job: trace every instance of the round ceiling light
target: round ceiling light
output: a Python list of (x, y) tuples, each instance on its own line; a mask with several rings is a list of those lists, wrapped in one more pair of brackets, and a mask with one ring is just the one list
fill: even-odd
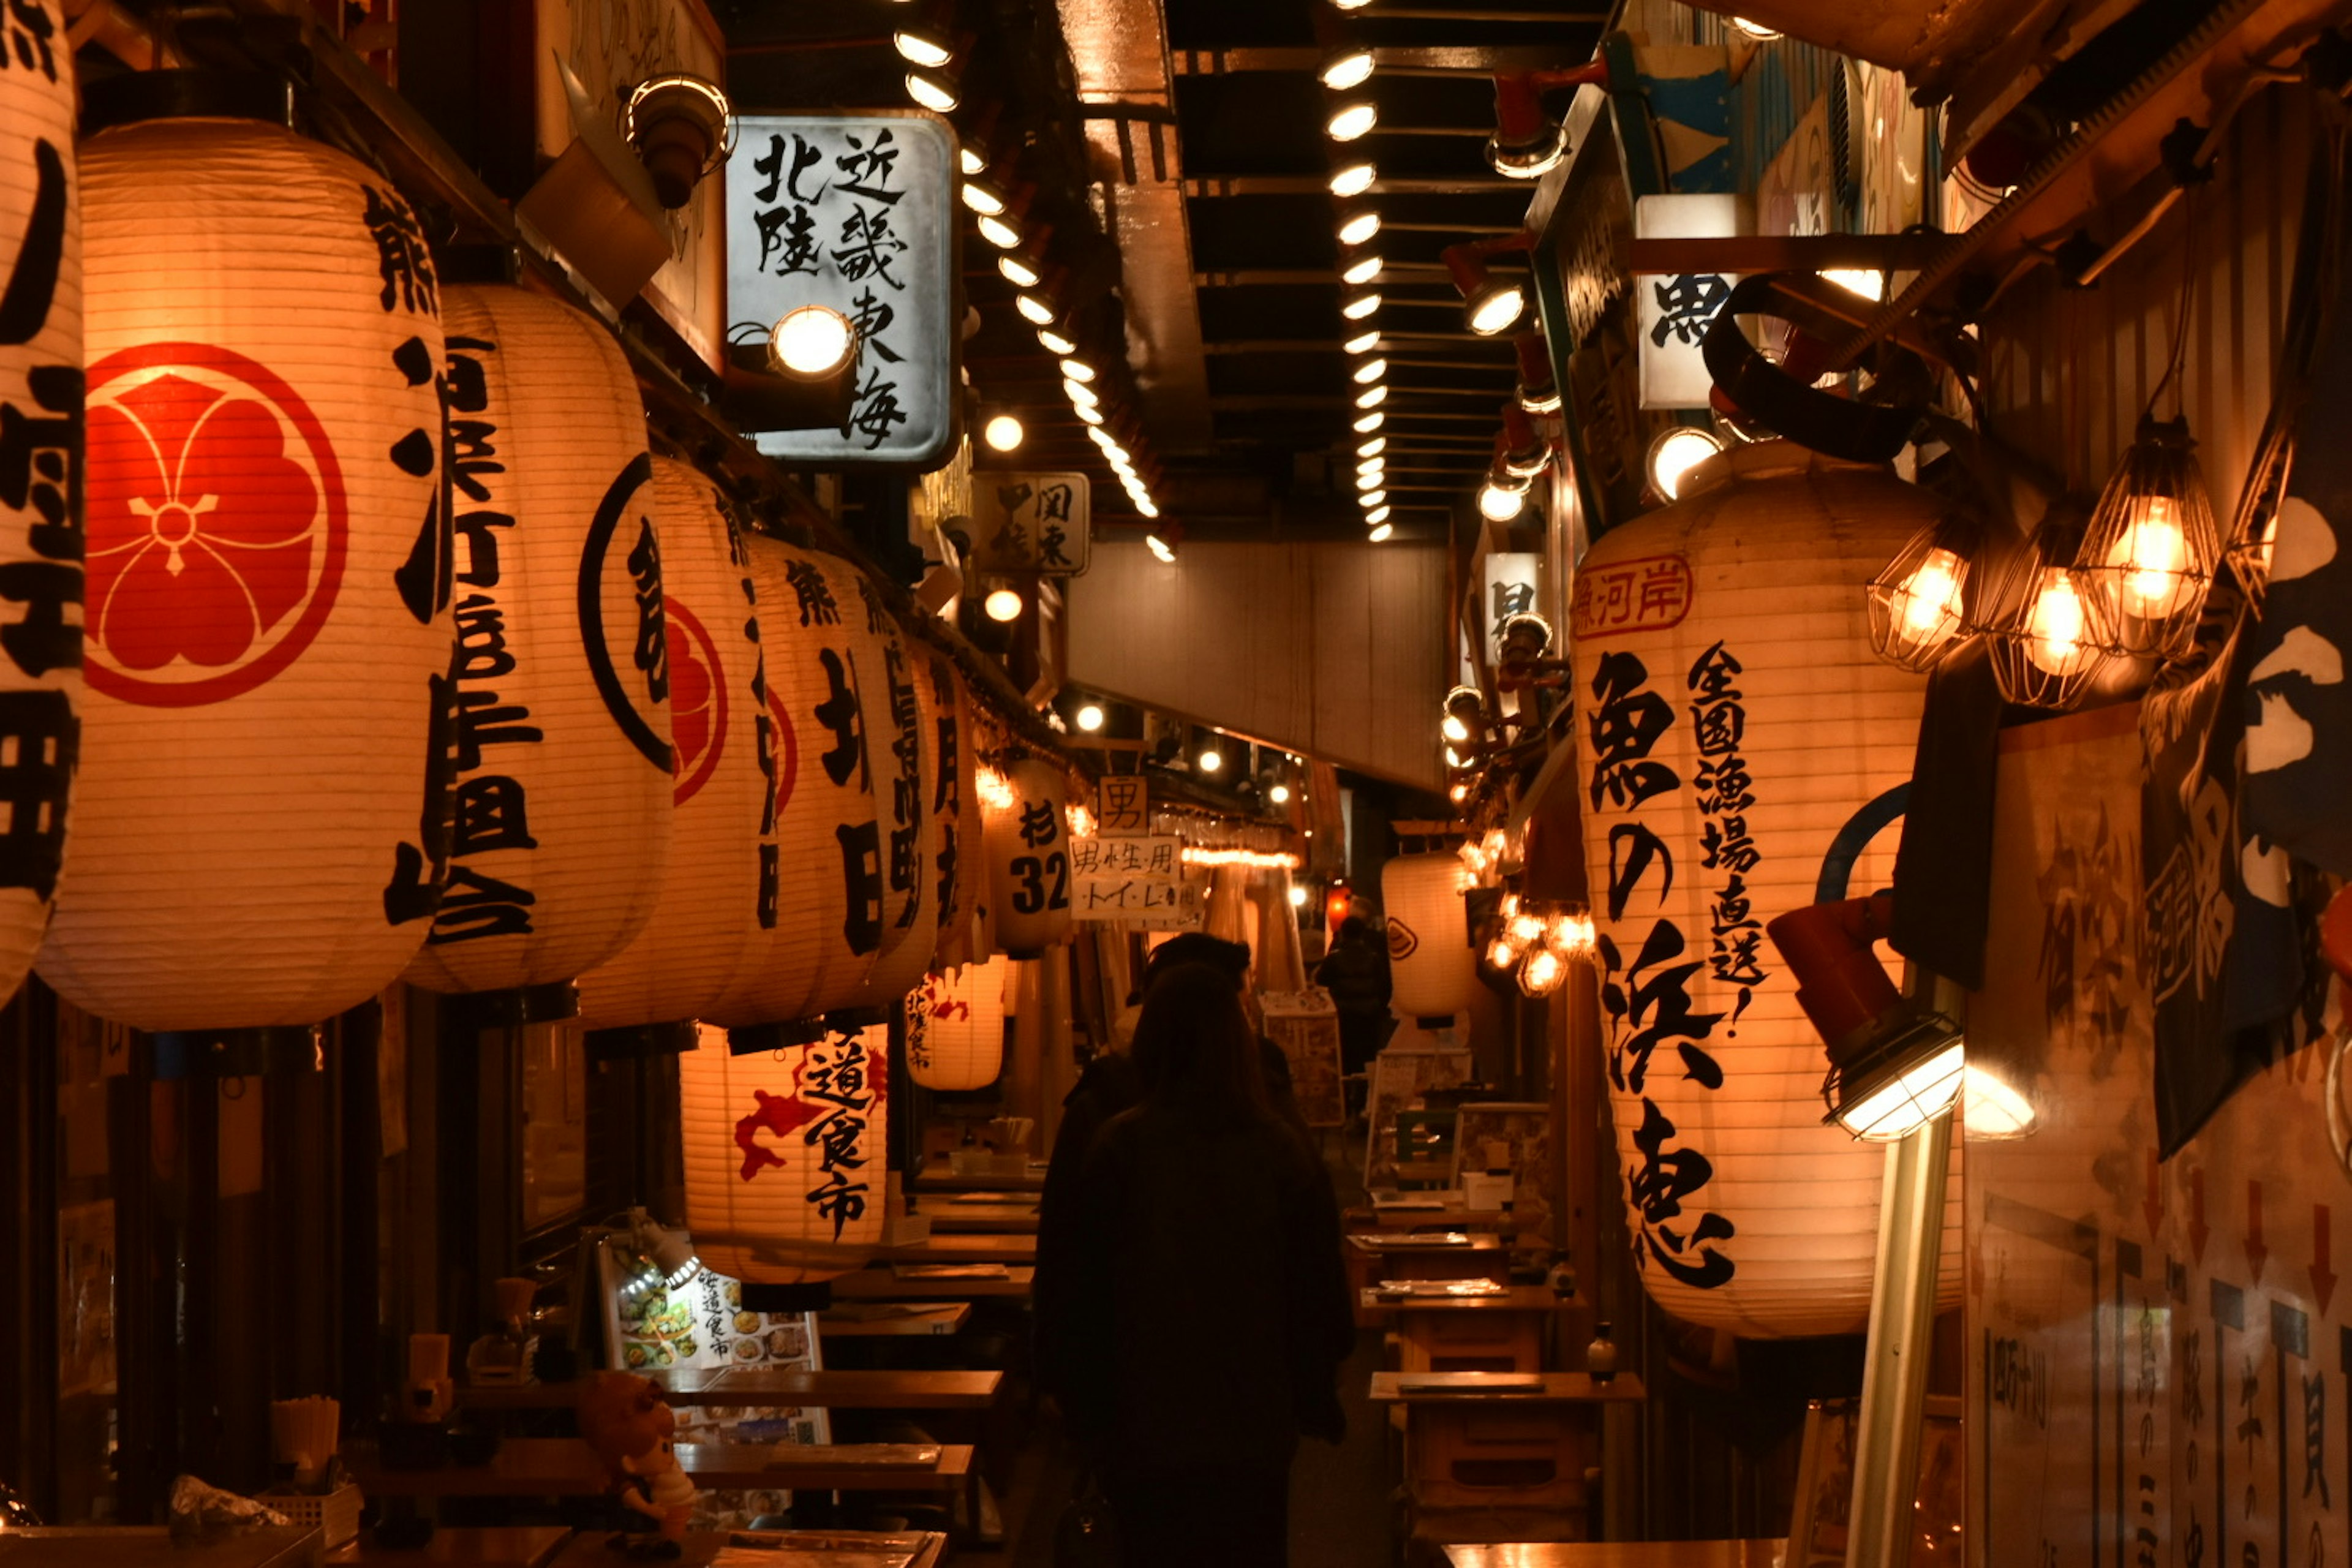
[(1024, 430), (1020, 419), (1009, 414), (1002, 414), (988, 419), (983, 431), (983, 437), (988, 447), (996, 451), (1008, 453), (1019, 449), (1024, 437)]
[(810, 379), (823, 378), (840, 370), (850, 360), (856, 346), (856, 332), (849, 320), (838, 310), (821, 304), (804, 304), (789, 310), (772, 329), (769, 344), (771, 360), (777, 368), (792, 375)]
[(998, 588), (989, 593), (984, 599), (983, 607), (989, 618), (999, 623), (1009, 623), (1018, 619), (1024, 610), (1024, 601), (1020, 594), (1011, 588)]

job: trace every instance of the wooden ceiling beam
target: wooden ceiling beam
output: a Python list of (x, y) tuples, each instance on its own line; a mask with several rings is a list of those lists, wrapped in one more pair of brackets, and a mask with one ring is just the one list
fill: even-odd
[[(1329, 195), (1328, 177), (1310, 174), (1191, 176), (1182, 181), (1187, 198), (1217, 198), (1258, 195)], [(1369, 195), (1465, 195), (1488, 196), (1512, 192), (1527, 195), (1530, 188), (1526, 183), (1493, 176), (1467, 174), (1440, 177), (1404, 177), (1376, 179)]]
[[(1375, 76), (1423, 77), (1489, 76), (1507, 72), (1551, 68), (1562, 64), (1563, 49), (1549, 46), (1374, 47)], [(1183, 50), (1171, 53), (1172, 74), (1181, 78), (1259, 73), (1312, 73), (1319, 68), (1325, 52), (1312, 47), (1238, 47), (1221, 50)]]

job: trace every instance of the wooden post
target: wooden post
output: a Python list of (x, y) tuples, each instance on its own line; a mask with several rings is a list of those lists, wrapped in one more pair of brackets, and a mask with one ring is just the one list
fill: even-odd
[(1004, 1114), (1043, 1121), (1045, 1026), (1040, 971), (1045, 960), (1013, 960), (1013, 970), (1017, 1005), (1013, 1038), (1013, 1054), (1006, 1078)]

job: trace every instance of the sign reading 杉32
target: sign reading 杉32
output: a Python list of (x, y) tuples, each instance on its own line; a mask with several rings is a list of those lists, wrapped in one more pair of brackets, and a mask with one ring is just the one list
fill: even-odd
[(810, 303), (828, 305), (851, 321), (859, 335), (856, 395), (847, 423), (838, 429), (767, 432), (756, 437), (760, 450), (782, 459), (835, 465), (933, 466), (955, 438), (957, 252), (956, 138), (947, 121), (923, 112), (887, 110), (830, 115), (748, 115), (740, 118), (738, 149), (726, 166), (730, 342), (757, 341), (789, 310)]

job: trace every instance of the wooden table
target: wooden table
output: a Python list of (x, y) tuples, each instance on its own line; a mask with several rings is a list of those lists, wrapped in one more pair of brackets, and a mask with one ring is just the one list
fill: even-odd
[(545, 1568), (572, 1536), (572, 1530), (563, 1526), (439, 1527), (423, 1548), (397, 1550), (379, 1544), (371, 1531), (325, 1553), (325, 1563), (376, 1568), (426, 1568), (430, 1565), (445, 1565), (448, 1568)]
[(898, 1306), (906, 1309), (871, 1317), (845, 1315), (838, 1310), (817, 1315), (815, 1321), (823, 1339), (879, 1337), (915, 1337), (950, 1336), (962, 1331), (971, 1313), (971, 1305), (964, 1300), (934, 1304), (901, 1303), (871, 1303), (881, 1306)]
[(1446, 1200), (1431, 1208), (1384, 1207), (1369, 1204), (1350, 1207), (1343, 1214), (1344, 1227), (1350, 1231), (1394, 1232), (1437, 1226), (1459, 1230), (1516, 1231), (1518, 1222), (1516, 1212), (1487, 1209), (1472, 1209), (1463, 1205), (1458, 1192), (1443, 1195)]
[[(1580, 1367), (1593, 1317), (1589, 1302), (1581, 1297), (1558, 1298), (1548, 1287), (1513, 1286), (1494, 1294), (1388, 1299), (1369, 1289), (1359, 1295), (1359, 1320), (1377, 1323), (1394, 1312), (1401, 1346), (1402, 1371), (1411, 1373), (1439, 1372), (1534, 1372), (1550, 1363)], [(1553, 1342), (1553, 1352), (1547, 1356), (1547, 1340)]]
[[(821, 1490), (950, 1490), (962, 1486), (971, 1468), (972, 1448), (962, 1445), (941, 1446), (936, 1465), (921, 1468), (872, 1462), (818, 1447), (801, 1449), (797, 1458), (793, 1444), (680, 1444), (677, 1450), (681, 1466), (702, 1489), (782, 1489)], [(353, 1474), (367, 1497), (546, 1497), (598, 1495), (609, 1490), (607, 1473), (584, 1442), (575, 1438), (511, 1438), (503, 1443), (489, 1465), (421, 1470), (385, 1470), (367, 1457), (353, 1457)]]
[(876, 1256), (885, 1261), (918, 1263), (931, 1262), (982, 1262), (1013, 1264), (1034, 1264), (1038, 1240), (1034, 1233), (1026, 1235), (934, 1235), (923, 1241), (881, 1249)]
[[(911, 1568), (935, 1568), (946, 1559), (947, 1537), (935, 1531), (913, 1531), (891, 1533), (828, 1530), (774, 1532), (690, 1531), (685, 1540), (682, 1557), (673, 1560), (677, 1568), (706, 1568), (735, 1538), (791, 1546), (810, 1555), (793, 1560), (822, 1564), (837, 1560), (822, 1552), (838, 1552), (840, 1562), (866, 1562), (858, 1553), (871, 1553), (894, 1547), (902, 1552), (913, 1547)], [(558, 1557), (552, 1568), (627, 1568), (627, 1560), (605, 1546), (606, 1532), (584, 1532)]]
[(1785, 1568), (1786, 1542), (1777, 1538), (1737, 1541), (1545, 1543), (1516, 1543), (1446, 1546), (1444, 1550), (1451, 1568)]
[[(802, 1371), (732, 1368), (647, 1374), (672, 1405), (932, 1410), (979, 1409), (994, 1403), (1004, 1374), (997, 1371), (942, 1371), (862, 1370)], [(541, 1384), (505, 1387), (467, 1387), (459, 1390), (459, 1404), (473, 1409), (568, 1408), (576, 1404), (578, 1388), (572, 1384)]]
[(887, 1265), (840, 1277), (832, 1282), (833, 1294), (838, 1300), (926, 1300), (979, 1299), (1026, 1300), (1034, 1289), (1034, 1266), (1009, 1265), (1003, 1278), (971, 1278), (968, 1277), (901, 1279)]
[(1639, 1378), (1628, 1373), (1597, 1385), (1583, 1373), (1538, 1373), (1527, 1376), (1470, 1373), (1423, 1374), (1380, 1373), (1370, 1380), (1372, 1403), (1400, 1405), (1405, 1414), (1405, 1478), (1416, 1539), (1444, 1540), (1444, 1517), (1515, 1510), (1547, 1512), (1572, 1535), (1591, 1532), (1587, 1472), (1599, 1462), (1599, 1420), (1604, 1406), (1638, 1405), (1646, 1395)]
[(908, 1181), (907, 1185), (916, 1192), (953, 1192), (974, 1191), (1041, 1194), (1046, 1173), (1046, 1162), (1031, 1161), (1021, 1173), (1013, 1173), (1000, 1169), (964, 1174), (954, 1173), (944, 1160), (926, 1166)]
[[(1371, 1374), (1369, 1398), (1375, 1404), (1436, 1405), (1492, 1404), (1639, 1404), (1647, 1397), (1640, 1377), (1622, 1372), (1608, 1384), (1596, 1384), (1583, 1372), (1507, 1374), (1475, 1373), (1422, 1373), (1381, 1372)], [(1528, 1386), (1529, 1375), (1538, 1381), (1536, 1386)]]
[(923, 1201), (918, 1213), (929, 1219), (933, 1235), (952, 1234), (981, 1234), (1034, 1235), (1039, 1227), (1040, 1207), (1036, 1201), (975, 1204), (944, 1201), (935, 1194)]

